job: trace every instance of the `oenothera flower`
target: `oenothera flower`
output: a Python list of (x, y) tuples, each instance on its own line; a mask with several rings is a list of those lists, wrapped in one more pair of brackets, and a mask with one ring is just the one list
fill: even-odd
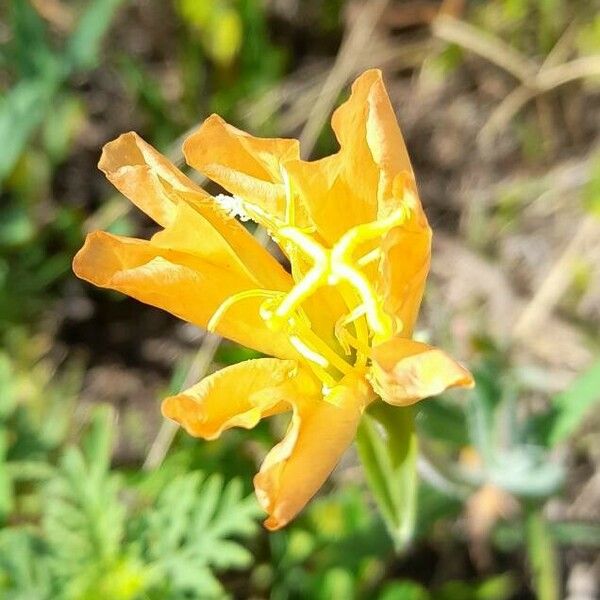
[[(431, 232), (419, 201), (408, 155), (379, 71), (370, 70), (357, 79), (349, 99), (333, 114), (332, 124), (341, 148), (336, 154), (317, 161), (301, 161), (297, 140), (255, 138), (212, 115), (184, 143), (186, 162), (231, 193), (212, 198), (137, 135), (129, 132), (105, 146), (99, 166), (111, 182), (163, 228), (148, 241), (121, 237), (102, 232), (91, 233), (74, 261), (76, 275), (97, 285), (119, 291), (272, 357), (241, 362), (212, 374), (189, 389), (163, 401), (162, 412), (195, 436), (212, 440), (231, 427), (251, 428), (262, 418), (292, 410), (291, 420), (283, 440), (268, 453), (254, 481), (258, 499), (268, 514), (265, 525), (272, 530), (286, 525), (319, 489), (353, 439), (363, 412), (372, 401), (404, 407), (452, 386), (472, 386), (471, 374), (440, 350), (411, 339), (429, 266)], [(289, 272), (249, 234), (240, 221), (250, 219), (267, 229), (289, 262)]]

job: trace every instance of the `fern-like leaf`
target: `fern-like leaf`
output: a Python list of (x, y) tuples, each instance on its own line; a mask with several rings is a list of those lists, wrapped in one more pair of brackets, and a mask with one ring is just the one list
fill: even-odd
[(252, 563), (252, 554), (238, 542), (249, 537), (256, 531), (258, 518), (261, 513), (253, 496), (244, 497), (241, 481), (234, 480), (225, 485), (222, 476), (216, 474), (206, 478), (202, 473), (196, 472), (180, 476), (170, 482), (158, 497), (155, 507), (143, 517), (138, 526), (142, 531), (143, 551), (146, 560), (155, 565), (167, 583), (164, 587), (163, 597), (220, 598), (226, 596), (223, 588), (213, 574), (212, 569), (223, 570), (245, 568)]

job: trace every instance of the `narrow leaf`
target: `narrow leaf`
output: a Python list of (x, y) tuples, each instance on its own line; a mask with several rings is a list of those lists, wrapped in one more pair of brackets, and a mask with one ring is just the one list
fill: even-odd
[(526, 524), (527, 548), (532, 576), (534, 589), (539, 600), (558, 600), (559, 596), (558, 564), (557, 555), (553, 539), (550, 533), (548, 525), (540, 511), (534, 510), (529, 514)]
[(555, 414), (550, 426), (549, 439), (549, 444), (553, 446), (565, 440), (575, 433), (594, 404), (600, 401), (600, 361), (596, 361), (591, 367), (575, 380), (573, 384), (565, 391), (554, 399)]
[(392, 407), (377, 401), (362, 418), (357, 437), (358, 452), (365, 471), (368, 482), (397, 550), (404, 550), (412, 538), (416, 519), (417, 477), (416, 467), (417, 449), (417, 440), (414, 425), (413, 409)]
[(80, 19), (75, 30), (68, 41), (66, 55), (73, 69), (80, 70), (86, 70), (94, 68), (99, 60), (102, 40), (110, 25), (117, 9), (124, 0), (94, 0), (83, 14)]
[(0, 183), (11, 173), (30, 138), (41, 123), (47, 113), (50, 100), (60, 80), (57, 76), (41, 79), (23, 80), (11, 89), (0, 102), (0, 138), (2, 142), (0, 146)]
[(8, 434), (8, 430), (0, 425), (0, 524), (4, 521), (9, 514), (13, 507), (13, 481), (7, 468)]

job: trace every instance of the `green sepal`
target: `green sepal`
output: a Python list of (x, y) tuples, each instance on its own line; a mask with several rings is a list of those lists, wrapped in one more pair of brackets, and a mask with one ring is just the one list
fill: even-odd
[(394, 407), (386, 404), (382, 401), (375, 401), (363, 416), (357, 434), (357, 445), (360, 458), (365, 471), (367, 481), (398, 553), (404, 551), (412, 539), (416, 522), (417, 480), (417, 438), (415, 430), (413, 409), (409, 407)]

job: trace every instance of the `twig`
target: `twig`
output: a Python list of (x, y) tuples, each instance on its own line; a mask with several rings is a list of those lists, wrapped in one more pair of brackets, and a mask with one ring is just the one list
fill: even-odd
[(475, 53), (502, 68), (523, 83), (531, 80), (537, 70), (536, 65), (530, 60), (499, 38), (488, 32), (483, 32), (478, 28), (465, 22), (446, 15), (442, 15), (432, 23), (432, 31), (435, 36), (445, 41), (456, 44)]
[(388, 4), (388, 0), (372, 0), (366, 3), (355, 19), (349, 33), (345, 36), (335, 61), (324, 83), (320, 93), (310, 112), (304, 128), (300, 137), (300, 145), (305, 157), (309, 156), (328, 117), (332, 107), (335, 103), (338, 96), (352, 74), (358, 57), (367, 53), (367, 47), (383, 11)]
[(517, 320), (512, 333), (514, 339), (520, 340), (531, 336), (550, 314), (568, 287), (572, 278), (571, 267), (574, 260), (581, 254), (589, 240), (600, 234), (600, 226), (597, 216), (589, 215), (581, 221), (576, 232), (558, 259), (549, 271), (541, 285)]
[(541, 69), (536, 78), (536, 87), (539, 92), (546, 92), (575, 80), (580, 79), (600, 76), (600, 55), (581, 57), (560, 65), (550, 68)]
[(531, 100), (535, 97), (536, 92), (524, 86), (519, 86), (506, 96), (496, 108), (492, 112), (487, 121), (481, 129), (478, 136), (478, 143), (485, 146), (489, 145), (494, 138), (497, 132), (503, 130), (517, 113)]
[[(219, 347), (221, 340), (218, 336), (208, 333), (206, 333), (199, 350), (190, 366), (181, 389), (185, 389), (193, 384), (206, 375), (210, 366)], [(179, 427), (174, 421), (164, 419), (158, 432), (151, 445), (142, 467), (145, 470), (152, 470), (161, 465), (173, 441)]]
[(488, 145), (499, 131), (532, 99), (567, 83), (577, 80), (600, 75), (600, 56), (590, 56), (578, 58), (562, 64), (556, 64), (567, 54), (572, 43), (575, 29), (572, 25), (563, 33), (540, 67), (499, 38), (474, 26), (449, 16), (441, 15), (431, 25), (434, 36), (462, 47), (475, 53), (502, 68), (519, 80), (521, 85), (508, 95), (492, 113), (478, 136), (479, 144)]

